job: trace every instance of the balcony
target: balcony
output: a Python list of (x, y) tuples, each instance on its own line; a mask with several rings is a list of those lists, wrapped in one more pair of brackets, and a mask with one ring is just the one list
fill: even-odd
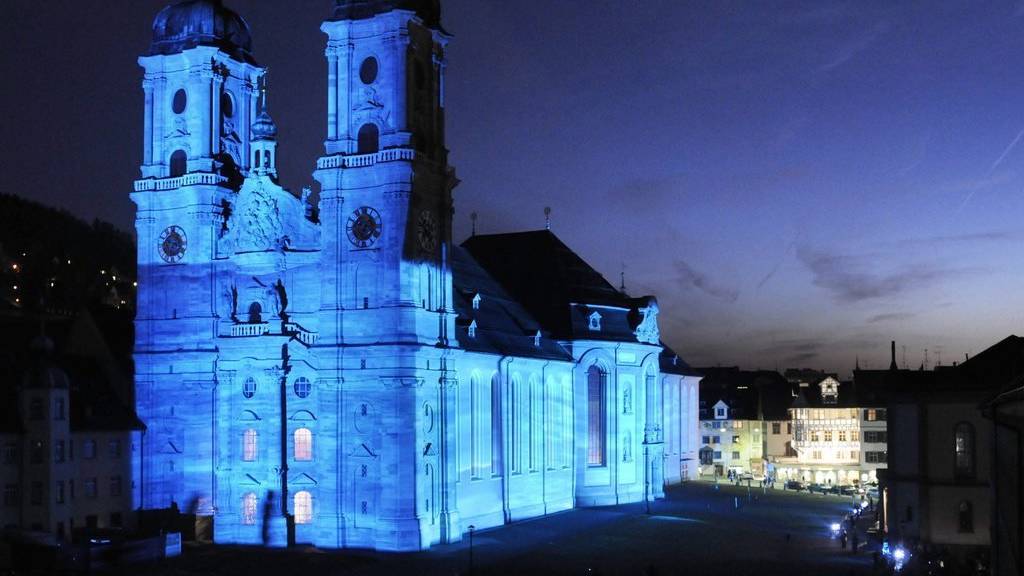
[(353, 155), (337, 155), (320, 158), (317, 163), (317, 169), (351, 168), (366, 167), (381, 163), (406, 160), (410, 161), (415, 159), (417, 153), (413, 150), (404, 148), (382, 150), (371, 154)]
[(197, 185), (220, 185), (227, 182), (227, 178), (218, 174), (198, 172), (176, 177), (170, 178), (155, 179), (151, 178), (138, 180), (134, 182), (134, 188), (135, 192), (157, 191), (170, 190), (186, 186)]

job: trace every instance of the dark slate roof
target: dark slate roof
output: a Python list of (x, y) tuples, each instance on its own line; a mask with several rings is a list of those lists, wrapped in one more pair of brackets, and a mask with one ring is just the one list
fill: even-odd
[[(516, 300), (548, 330), (561, 339), (594, 339), (618, 341), (636, 341), (634, 331), (640, 320), (638, 310), (650, 302), (650, 298), (632, 298), (616, 289), (599, 273), (569, 248), (550, 230), (473, 236), (462, 244), (480, 265)], [(595, 311), (602, 316), (602, 328), (599, 332), (587, 330), (589, 316)]]
[(826, 403), (821, 393), (821, 383), (827, 378), (823, 378), (799, 389), (796, 397), (793, 401), (791, 407), (796, 408), (852, 408), (865, 406), (869, 407), (875, 405), (858, 395), (853, 382), (835, 380), (839, 381), (838, 390), (838, 395), (835, 402)]
[(700, 384), (701, 417), (706, 419), (712, 417), (711, 409), (720, 401), (724, 401), (732, 411), (730, 418), (781, 420), (788, 419), (787, 410), (792, 399), (792, 387), (778, 372), (762, 370), (744, 371), (736, 367), (711, 367), (695, 369), (704, 376)]
[(106, 376), (104, 371), (95, 359), (85, 357), (67, 356), (61, 359), (61, 365), (67, 373), (71, 382), (70, 405), (70, 423), (72, 432), (85, 431), (118, 431), (141, 430), (145, 428), (132, 409), (123, 403)]
[[(455, 309), (458, 315), (456, 323), (458, 340), (461, 347), (466, 350), (504, 355), (572, 361), (571, 355), (517, 302), (481, 267), (465, 249), (458, 247), (452, 251), (452, 265)], [(477, 321), (476, 338), (471, 338), (468, 334), (469, 324)], [(478, 293), (482, 297), (479, 310), (473, 310), (473, 299)], [(534, 335), (541, 329), (540, 347), (534, 345)]]
[(668, 374), (673, 374), (685, 376), (701, 376), (702, 373), (689, 366), (677, 353), (662, 341), (662, 351), (659, 357), (660, 372)]

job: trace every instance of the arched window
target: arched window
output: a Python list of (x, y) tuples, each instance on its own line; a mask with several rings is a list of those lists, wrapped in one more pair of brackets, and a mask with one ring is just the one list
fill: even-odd
[(312, 444), (312, 432), (306, 428), (298, 428), (294, 434), (294, 459), (297, 461), (310, 461), (313, 459)]
[(295, 394), (300, 398), (307, 398), (311, 392), (311, 383), (306, 377), (300, 377), (294, 382), (293, 386)]
[(306, 491), (299, 491), (294, 496), (293, 505), (294, 520), (296, 524), (307, 524), (311, 522), (313, 516), (312, 501), (312, 497), (310, 493)]
[(973, 505), (968, 501), (962, 501), (959, 506), (958, 515), (958, 531), (962, 533), (974, 533), (973, 510)]
[(257, 459), (257, 455), (258, 443), (257, 445), (258, 436), (257, 431), (253, 429), (246, 429), (243, 434), (243, 461), (248, 462), (253, 462)]
[(587, 461), (588, 466), (606, 466), (606, 411), (605, 384), (606, 374), (596, 366), (591, 366), (587, 373), (588, 444)]
[(491, 379), (490, 394), (491, 409), (490, 416), (491, 438), (491, 474), (494, 476), (499, 476), (503, 474), (502, 452), (503, 454), (502, 445), (503, 437), (501, 425), (502, 419), (502, 408), (500, 378), (496, 373)]
[(221, 95), (220, 101), (221, 111), (224, 118), (234, 118), (234, 100), (230, 92), (225, 91)]
[(256, 380), (252, 376), (246, 379), (243, 385), (243, 396), (246, 398), (252, 398), (255, 394), (257, 386)]
[(957, 424), (954, 431), (955, 471), (955, 475), (959, 478), (970, 478), (974, 476), (975, 472), (975, 443), (974, 428), (970, 423), (962, 422)]
[(171, 154), (169, 163), (170, 177), (176, 177), (183, 176), (187, 171), (187, 155), (185, 151), (181, 150), (177, 150)]
[(358, 133), (358, 145), (357, 154), (369, 154), (379, 152), (379, 129), (374, 123), (367, 123), (361, 127)]
[(257, 302), (250, 303), (248, 314), (248, 322), (251, 324), (258, 324), (262, 323), (262, 309), (261, 305)]
[(255, 493), (249, 492), (244, 494), (242, 500), (242, 509), (241, 513), (242, 517), (242, 523), (245, 525), (253, 525), (256, 523), (257, 515), (257, 498)]
[(471, 423), (470, 430), (471, 477), (479, 479), (482, 475), (481, 471), (485, 465), (483, 454), (483, 434), (486, 429), (484, 420), (485, 416), (482, 385), (478, 376), (474, 375), (470, 381), (470, 419)]

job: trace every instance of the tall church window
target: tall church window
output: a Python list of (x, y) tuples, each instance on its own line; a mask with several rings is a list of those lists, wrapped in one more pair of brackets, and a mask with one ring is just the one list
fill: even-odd
[(968, 501), (962, 501), (959, 506), (958, 515), (958, 531), (962, 533), (974, 533), (973, 510), (973, 505)]
[(367, 123), (360, 128), (358, 134), (358, 145), (357, 154), (369, 154), (379, 152), (379, 129), (374, 123)]
[(257, 498), (255, 493), (249, 492), (242, 497), (242, 521), (243, 525), (255, 525), (257, 517)]
[(307, 491), (299, 491), (294, 496), (293, 505), (294, 520), (296, 524), (307, 524), (311, 522), (313, 517), (312, 500), (311, 494)]
[(257, 458), (257, 451), (258, 445), (257, 441), (258, 437), (257, 431), (253, 429), (246, 429), (243, 434), (243, 461), (248, 462), (254, 462)]
[(307, 428), (298, 428), (294, 434), (294, 457), (296, 461), (310, 461), (313, 459), (312, 444), (312, 432)]
[(975, 470), (974, 454), (975, 446), (974, 428), (970, 423), (962, 422), (956, 425), (954, 433), (955, 473), (958, 478), (970, 478), (974, 476)]
[(221, 113), (224, 118), (233, 118), (234, 114), (234, 100), (230, 92), (225, 91), (221, 95), (220, 101)]
[(474, 375), (470, 382), (470, 405), (471, 409), (470, 416), (471, 423), (470, 432), (471, 478), (480, 478), (484, 462), (482, 451), (484, 420), (482, 392), (480, 378)]
[(514, 379), (511, 384), (510, 395), (510, 445), (511, 469), (513, 473), (517, 473), (521, 471), (521, 451), (522, 405), (522, 387), (520, 381)]
[(502, 456), (503, 452), (503, 436), (501, 423), (502, 421), (502, 408), (500, 378), (496, 373), (491, 380), (490, 394), (491, 398), (491, 472), (493, 476), (500, 476), (503, 472), (502, 468), (503, 466)]
[(177, 177), (185, 175), (187, 171), (187, 156), (184, 150), (176, 150), (170, 157), (169, 165), (170, 177)]
[(605, 396), (606, 376), (597, 366), (591, 366), (587, 374), (588, 437), (588, 451), (587, 462), (588, 466), (604, 466), (606, 462), (606, 400)]

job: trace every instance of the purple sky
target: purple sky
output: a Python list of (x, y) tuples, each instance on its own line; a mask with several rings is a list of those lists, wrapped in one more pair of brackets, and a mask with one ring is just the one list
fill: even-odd
[[(484, 233), (541, 228), (544, 206), (553, 207), (553, 230), (616, 285), (624, 262), (629, 291), (659, 296), (663, 337), (692, 364), (771, 368), (816, 367), (847, 374), (859, 355), (862, 368), (888, 366), (888, 341), (894, 338), (912, 368), (921, 364), (926, 347), (932, 362), (952, 363), (1018, 330), (1024, 315), (1022, 256), (1024, 129), (1024, 8), (1016, 3), (799, 2), (769, 9), (761, 3), (661, 0), (444, 0), (445, 26), (453, 33), (448, 76), (449, 149), (463, 184), (457, 190), (457, 241), (467, 236), (473, 210)], [(0, 140), (5, 144), (0, 189), (132, 229), (133, 205), (128, 198), (141, 154), (142, 96), (136, 57), (148, 47), (150, 22), (165, 1), (47, 2), (7, 0), (1, 26)], [(271, 68), (271, 104), (280, 130), (283, 182), (295, 190), (308, 183), (325, 134), (325, 67), (319, 22), (330, 13), (330, 0), (225, 0), (252, 25), (257, 59)]]

